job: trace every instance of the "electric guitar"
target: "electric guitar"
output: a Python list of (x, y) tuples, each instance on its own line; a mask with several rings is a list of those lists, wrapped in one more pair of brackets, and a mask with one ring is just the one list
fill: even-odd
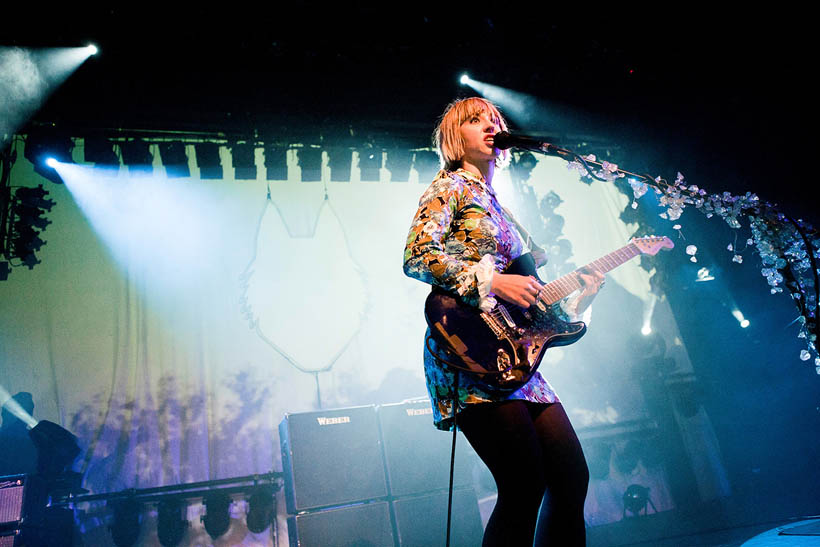
[[(446, 353), (446, 357), (438, 356), (440, 360), (457, 369), (476, 375), (491, 391), (512, 392), (525, 385), (536, 371), (548, 347), (572, 344), (586, 333), (586, 325), (582, 322), (565, 322), (552, 309), (559, 301), (582, 287), (579, 271), (598, 271), (605, 273), (642, 254), (654, 255), (662, 249), (671, 249), (675, 244), (666, 236), (633, 238), (629, 244), (545, 285), (537, 276), (535, 261), (529, 252), (513, 261), (503, 273), (533, 276), (543, 285), (537, 297), (536, 303), (526, 310), (497, 297), (497, 305), (490, 311), (486, 312), (463, 302), (456, 296), (435, 286), (425, 302), (425, 317), (434, 340)], [(455, 356), (457, 363), (450, 361)]]

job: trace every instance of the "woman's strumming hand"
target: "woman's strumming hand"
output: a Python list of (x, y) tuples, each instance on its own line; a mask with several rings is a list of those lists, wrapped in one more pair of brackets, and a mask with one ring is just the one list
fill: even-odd
[(514, 274), (504, 274), (495, 272), (492, 279), (491, 287), (491, 291), (500, 298), (524, 308), (528, 308), (536, 302), (537, 296), (542, 287), (538, 281), (532, 276), (525, 276)]

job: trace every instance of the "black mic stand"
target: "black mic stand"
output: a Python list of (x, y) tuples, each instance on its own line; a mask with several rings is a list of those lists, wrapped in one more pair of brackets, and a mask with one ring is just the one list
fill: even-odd
[[(606, 165), (589, 157), (585, 158), (573, 151), (531, 138), (524, 138), (513, 145), (503, 148), (514, 147), (563, 158), (569, 162), (574, 161), (581, 165), (585, 171), (581, 173), (582, 177), (590, 177), (601, 182), (610, 182), (618, 178), (631, 177), (655, 189), (659, 193), (685, 196), (685, 203), (692, 204), (704, 199), (704, 194), (673, 184), (660, 177), (653, 178), (649, 175), (630, 172), (611, 164)], [(755, 214), (776, 222), (786, 220), (792, 225), (802, 240), (810, 263), (814, 282), (814, 302), (816, 307), (820, 302), (820, 278), (816, 259), (817, 249), (811, 240), (818, 235), (811, 226), (777, 211), (771, 203), (760, 203), (756, 208)], [(808, 327), (809, 333), (817, 337), (820, 324), (815, 315), (809, 308), (808, 299), (794, 296), (805, 296), (788, 287), (802, 317), (814, 319)], [(803, 287), (790, 267), (782, 270), (787, 281), (787, 286)], [(598, 168), (598, 173), (591, 169), (590, 164)], [(806, 233), (809, 228), (814, 234)]]

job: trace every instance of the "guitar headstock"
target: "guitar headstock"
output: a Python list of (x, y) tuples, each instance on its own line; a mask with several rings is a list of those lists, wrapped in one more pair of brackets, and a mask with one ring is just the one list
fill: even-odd
[(667, 236), (645, 236), (647, 237), (633, 238), (631, 241), (643, 254), (654, 255), (663, 249), (670, 249), (674, 248), (674, 244)]

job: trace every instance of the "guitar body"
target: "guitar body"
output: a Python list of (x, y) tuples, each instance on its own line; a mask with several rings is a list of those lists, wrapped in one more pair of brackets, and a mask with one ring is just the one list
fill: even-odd
[[(467, 371), (483, 381), (491, 391), (513, 392), (528, 382), (536, 371), (549, 347), (572, 344), (586, 333), (586, 325), (582, 322), (566, 322), (557, 317), (550, 306), (539, 303), (526, 310), (496, 297), (498, 304), (491, 312), (485, 312), (463, 302), (459, 298), (435, 286), (425, 302), (425, 316), (433, 338), (441, 348), (445, 348), (448, 356), (457, 358), (459, 369)], [(529, 253), (518, 258), (510, 264), (504, 273), (537, 277), (535, 262)]]

